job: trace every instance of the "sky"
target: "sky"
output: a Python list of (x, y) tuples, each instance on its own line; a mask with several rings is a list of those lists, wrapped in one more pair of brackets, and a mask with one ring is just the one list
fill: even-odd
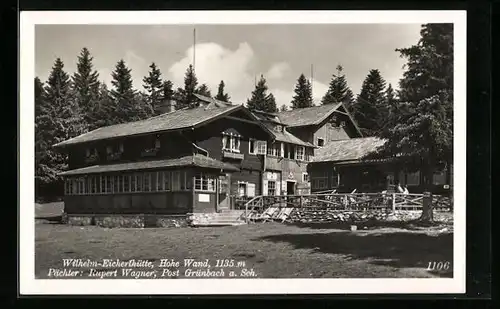
[[(45, 82), (57, 56), (63, 60), (66, 71), (72, 75), (76, 69), (77, 57), (83, 47), (88, 48), (93, 58), (94, 69), (98, 70), (100, 80), (110, 85), (112, 71), (119, 60), (123, 59), (131, 70), (134, 88), (143, 91), (142, 78), (148, 74), (150, 63), (155, 62), (162, 72), (162, 78), (172, 80), (175, 88), (183, 86), (184, 75), (189, 64), (193, 63), (193, 49), (194, 45), (195, 70), (199, 83), (206, 83), (214, 96), (220, 81), (224, 80), (232, 102), (239, 104), (246, 102), (255, 86), (255, 81), (261, 74), (266, 78), (269, 91), (274, 94), (278, 106), (290, 104), (297, 79), (302, 72), (310, 79), (312, 65), (313, 95), (315, 102), (319, 102), (328, 89), (328, 85), (338, 65), (342, 65), (349, 86), (355, 94), (359, 93), (363, 81), (371, 69), (378, 69), (386, 82), (396, 88), (403, 73), (406, 60), (394, 49), (408, 47), (417, 43), (420, 37), (420, 24), (293, 24), (269, 24), (265, 25), (37, 25), (35, 29), (35, 75)], [(196, 41), (192, 30), (196, 28)]]

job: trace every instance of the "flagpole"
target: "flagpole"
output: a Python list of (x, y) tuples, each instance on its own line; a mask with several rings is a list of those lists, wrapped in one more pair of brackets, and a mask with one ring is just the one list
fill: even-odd
[(196, 48), (196, 28), (194, 28), (193, 31), (193, 71), (195, 71), (195, 64)]
[(313, 88), (313, 64), (311, 64), (311, 82), (310, 80), (311, 88), (311, 95), (314, 103)]

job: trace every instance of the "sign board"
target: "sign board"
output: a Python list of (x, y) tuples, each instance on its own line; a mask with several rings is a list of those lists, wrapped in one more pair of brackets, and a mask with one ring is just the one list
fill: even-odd
[(208, 194), (198, 194), (198, 201), (201, 202), (210, 202), (210, 195)]
[(294, 179), (294, 174), (291, 172), (289, 172), (288, 177), (290, 179)]

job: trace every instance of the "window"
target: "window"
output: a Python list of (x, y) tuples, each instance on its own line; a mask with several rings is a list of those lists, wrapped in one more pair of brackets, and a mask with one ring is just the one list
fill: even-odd
[(86, 150), (86, 156), (87, 158), (90, 157), (91, 153), (90, 149), (88, 147)]
[(308, 173), (302, 173), (302, 181), (305, 182), (309, 182), (309, 177)]
[(99, 178), (101, 178), (101, 182), (100, 193), (107, 193), (106, 188), (106, 177), (108, 176), (103, 175)]
[(311, 175), (311, 187), (314, 189), (324, 189), (328, 188), (328, 173), (325, 171), (321, 172), (313, 172)]
[(145, 192), (151, 191), (151, 173), (147, 172), (143, 174), (143, 191), (147, 191)]
[(269, 156), (273, 156), (280, 157), (282, 156), (281, 151), (281, 143), (279, 142), (274, 142), (276, 143), (272, 143), (269, 147), (268, 145), (267, 153)]
[(442, 185), (446, 184), (446, 171), (443, 171), (439, 172), (435, 172), (433, 175), (433, 184), (436, 185)]
[(255, 154), (257, 153), (256, 144), (256, 140), (252, 139), (250, 139), (249, 142), (249, 154)]
[(155, 143), (155, 149), (160, 149), (161, 147), (161, 143), (159, 138), (156, 138)]
[(340, 123), (340, 127), (345, 127), (345, 121), (341, 121)]
[(276, 182), (274, 181), (268, 181), (268, 195), (276, 195)]
[(134, 174), (133, 173), (130, 177), (130, 192), (136, 192), (137, 188), (136, 183), (136, 175)]
[(216, 179), (214, 175), (204, 174), (205, 173), (200, 173), (195, 176), (195, 190), (200, 191), (216, 192), (215, 191), (215, 183)]
[(138, 174), (136, 174), (136, 191), (139, 192), (143, 192), (144, 190), (144, 174), (140, 173)]
[(119, 149), (120, 153), (123, 153), (124, 151), (124, 147), (123, 143), (120, 143), (119, 145)]
[(130, 189), (130, 175), (126, 175), (124, 176), (123, 177), (123, 192), (128, 192), (132, 191)]
[(247, 183), (243, 182), (239, 182), (238, 185), (238, 196), (241, 197), (245, 196), (247, 192)]
[(260, 154), (266, 154), (267, 148), (267, 142), (263, 141), (259, 141), (258, 143), (257, 141), (257, 153)]
[(322, 138), (318, 138), (317, 141), (317, 146), (322, 147), (324, 146), (324, 139)]
[(340, 176), (337, 172), (333, 171), (331, 174), (331, 187), (334, 188), (338, 187), (339, 186)]
[(185, 190), (187, 189), (186, 186), (186, 173), (184, 172), (180, 172), (180, 188), (181, 190)]
[(113, 176), (113, 192), (116, 193), (121, 192), (119, 191), (120, 189), (120, 183), (119, 176)]
[(233, 152), (240, 152), (240, 136), (232, 135), (233, 134), (227, 135), (226, 133), (223, 137), (223, 150), (225, 150)]
[(91, 176), (91, 182), (90, 193), (94, 194), (97, 193), (97, 176)]
[(171, 184), (171, 173), (169, 172), (163, 172), (163, 185), (162, 189), (166, 191), (170, 191), (171, 189), (170, 182)]
[(297, 146), (296, 149), (296, 159), (299, 160), (303, 161), (305, 156), (305, 147), (303, 146)]
[(112, 154), (113, 150), (111, 146), (107, 146), (106, 149), (107, 154)]
[(179, 191), (180, 189), (180, 173), (179, 171), (175, 171), (173, 172), (172, 173), (172, 191)]
[(311, 161), (312, 157), (314, 153), (312, 152), (314, 151), (313, 148), (305, 148), (305, 161)]
[(163, 191), (163, 178), (164, 172), (157, 172), (156, 175), (157, 179), (156, 180), (156, 190), (159, 191)]
[(420, 171), (416, 171), (418, 172), (408, 173), (406, 175), (406, 185), (412, 186), (419, 185), (420, 185)]

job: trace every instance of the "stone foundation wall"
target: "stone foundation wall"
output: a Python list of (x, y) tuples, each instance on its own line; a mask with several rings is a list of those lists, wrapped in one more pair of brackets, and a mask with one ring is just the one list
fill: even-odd
[(132, 215), (94, 215), (90, 214), (86, 215), (81, 215), (63, 214), (63, 223), (71, 225), (83, 226), (92, 225), (109, 228), (117, 228), (121, 227), (126, 228), (164, 227), (184, 227), (188, 226), (187, 221), (187, 217), (183, 215), (146, 215), (142, 214)]
[[(394, 211), (390, 210), (374, 210), (352, 211), (341, 210), (319, 209), (295, 209), (287, 220), (287, 222), (309, 223), (338, 222), (344, 222), (348, 223), (372, 221), (389, 222), (401, 221), (399, 222), (409, 221), (417, 219), (421, 216), (422, 211), (404, 210), (398, 210)], [(453, 222), (453, 213), (446, 211), (438, 211), (434, 210), (434, 220), (442, 222)]]
[(216, 213), (190, 213), (187, 218), (187, 222), (189, 225), (198, 224), (207, 224), (217, 217), (219, 215)]

